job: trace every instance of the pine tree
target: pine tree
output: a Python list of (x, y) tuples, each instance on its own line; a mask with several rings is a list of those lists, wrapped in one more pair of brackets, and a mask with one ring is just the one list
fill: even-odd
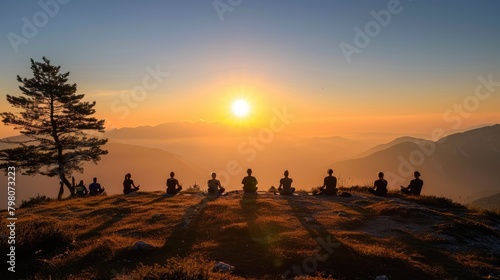
[(90, 136), (87, 132), (92, 131), (104, 132), (104, 120), (98, 120), (92, 116), (95, 112), (95, 101), (91, 103), (82, 101), (85, 95), (76, 93), (77, 84), (68, 84), (69, 72), (60, 74), (60, 66), (52, 66), (49, 60), (43, 57), (43, 62), (36, 62), (31, 58), (31, 68), (33, 72), (33, 78), (28, 79), (17, 76), (17, 80), (20, 84), (21, 96), (15, 96), (7, 95), (7, 100), (17, 111), (0, 113), (4, 125), (12, 125), (24, 135), (24, 139), (10, 141), (15, 147), (6, 149), (0, 151), (0, 167), (14, 166), (24, 175), (42, 174), (51, 177), (58, 176), (60, 181), (59, 199), (64, 191), (64, 184), (69, 190), (74, 196), (74, 189), (67, 178), (75, 171), (83, 173), (83, 162), (90, 161), (97, 163), (103, 155), (107, 154), (106, 150), (101, 149), (101, 146), (106, 144), (108, 140)]

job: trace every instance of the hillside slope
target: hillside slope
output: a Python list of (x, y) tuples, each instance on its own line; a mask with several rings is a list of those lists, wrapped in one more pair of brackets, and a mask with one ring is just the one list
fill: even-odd
[[(422, 197), (401, 197), (395, 194), (387, 198), (374, 197), (360, 193), (353, 193), (353, 197), (321, 197), (304, 194), (288, 197), (265, 194), (246, 196), (240, 193), (232, 193), (225, 197), (212, 198), (197, 194), (167, 197), (159, 193), (140, 193), (130, 196), (117, 195), (52, 201), (17, 210), (16, 235), (17, 269), (15, 279), (30, 277), (61, 279), (166, 279), (184, 274), (185, 279), (279, 279), (300, 274), (330, 275), (335, 279), (373, 279), (381, 274), (396, 279), (478, 279), (488, 277), (500, 277), (500, 216), (488, 213), (473, 211), (442, 198)], [(218, 260), (234, 266), (233, 276), (212, 272), (211, 267)], [(155, 247), (141, 250), (131, 248), (136, 241), (143, 241)], [(1, 279), (14, 276), (3, 269)], [(1, 219), (0, 226), (6, 228), (6, 219)], [(2, 241), (2, 252), (7, 252), (6, 244)]]
[(500, 193), (497, 193), (497, 194), (480, 198), (471, 202), (471, 206), (472, 205), (485, 209), (490, 210), (499, 209), (500, 205)]
[(369, 150), (365, 151), (360, 154), (356, 156), (356, 158), (360, 158), (368, 156), (377, 152), (379, 152), (387, 149), (391, 147), (402, 143), (409, 142), (423, 142), (430, 141), (424, 139), (406, 136), (404, 136), (395, 139), (387, 143), (378, 145), (369, 149)]
[[(104, 149), (108, 150), (109, 154), (102, 157), (97, 165), (92, 163), (86, 162), (84, 165), (84, 174), (75, 173), (74, 176), (77, 183), (83, 179), (87, 187), (91, 183), (93, 177), (97, 177), (99, 181), (105, 188), (108, 194), (117, 194), (122, 193), (123, 187), (122, 183), (126, 173), (132, 173), (134, 182), (141, 185), (142, 190), (147, 191), (163, 190), (166, 188), (165, 183), (171, 171), (175, 171), (176, 176), (184, 187), (194, 184), (195, 181), (200, 182), (204, 180), (206, 176), (202, 176), (196, 168), (180, 159), (175, 155), (166, 151), (138, 146), (113, 142), (104, 145)], [(51, 178), (39, 175), (33, 176), (23, 176), (18, 172), (16, 177), (17, 193), (17, 200), (21, 201), (38, 194), (52, 197), (56, 197), (59, 189), (59, 183), (57, 178)], [(0, 193), (0, 201), (6, 201), (6, 193)], [(3, 182), (7, 182), (6, 174), (1, 174), (0, 178)], [(65, 187), (65, 194), (70, 194)], [(6, 203), (2, 203), (2, 207), (5, 207)]]
[(422, 192), (426, 194), (445, 196), (458, 200), (484, 190), (500, 190), (500, 174), (497, 169), (500, 164), (500, 125), (494, 125), (451, 135), (435, 142), (425, 141), (405, 141), (362, 158), (337, 162), (332, 165), (337, 175), (344, 178), (352, 178), (352, 184), (372, 184), (377, 178), (376, 174), (379, 170), (384, 172), (391, 188), (399, 189), (400, 185), (407, 185), (413, 177), (413, 170), (419, 170), (425, 183)]

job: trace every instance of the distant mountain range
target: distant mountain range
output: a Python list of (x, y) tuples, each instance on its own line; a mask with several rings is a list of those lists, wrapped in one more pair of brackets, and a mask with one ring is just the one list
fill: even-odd
[(242, 126), (235, 126), (230, 129), (225, 125), (219, 123), (197, 122), (180, 122), (171, 122), (153, 126), (144, 126), (129, 128), (128, 127), (115, 129), (107, 133), (106, 132), (107, 137), (114, 139), (151, 139), (149, 140), (160, 139), (164, 140), (167, 139), (187, 138), (200, 137), (223, 137), (232, 136), (230, 137), (245, 135), (259, 130), (255, 128)]
[(373, 153), (361, 158), (337, 162), (332, 165), (337, 173), (343, 177), (352, 178), (353, 184), (371, 184), (376, 178), (376, 173), (382, 171), (386, 173), (386, 178), (392, 188), (397, 188), (401, 185), (407, 185), (412, 178), (414, 169), (420, 171), (424, 184), (423, 193), (446, 196), (459, 200), (484, 190), (500, 190), (500, 174), (499, 170), (500, 164), (500, 125), (493, 125), (447, 136), (435, 142), (413, 138), (400, 138), (400, 141), (394, 141), (382, 147), (386, 149), (375, 148)]
[[(187, 188), (195, 182), (201, 183), (207, 176), (202, 176), (198, 169), (183, 161), (173, 154), (159, 149), (155, 149), (113, 142), (110, 142), (103, 147), (109, 152), (97, 165), (90, 163), (84, 163), (84, 174), (73, 173), (77, 183), (83, 179), (87, 187), (92, 181), (92, 177), (97, 177), (99, 182), (106, 188), (108, 194), (113, 194), (122, 193), (124, 176), (125, 174), (130, 172), (136, 185), (141, 184), (141, 190), (150, 191), (163, 190), (166, 188), (165, 183), (171, 171), (175, 171), (176, 175), (183, 187)], [(17, 189), (17, 199), (19, 203), (23, 200), (38, 194), (52, 197), (56, 197), (59, 189), (59, 180), (55, 177), (51, 178), (39, 175), (33, 176), (23, 176), (18, 172), (16, 177)], [(2, 181), (7, 182), (6, 177), (2, 174)], [(2, 197), (1, 201), (4, 201), (5, 193), (1, 193)], [(65, 193), (68, 194), (68, 190), (65, 187)]]
[[(241, 189), (241, 179), (246, 175), (246, 168), (253, 168), (261, 189), (267, 189), (273, 185), (277, 185), (285, 170), (289, 170), (296, 186), (308, 190), (320, 184), (326, 173), (325, 166), (334, 161), (351, 158), (360, 151), (370, 148), (373, 144), (341, 137), (312, 137), (290, 134), (287, 130), (265, 134), (261, 132), (269, 133), (269, 128), (259, 128), (232, 126), (218, 123), (196, 122), (174, 122), (153, 126), (116, 129), (104, 135), (114, 141), (124, 143), (165, 150), (173, 153), (192, 165), (197, 167), (199, 172), (205, 174), (204, 185), (211, 171), (231, 174), (231, 180), (221, 180), (229, 190)], [(236, 172), (228, 169), (228, 165), (237, 164)]]
[[(111, 194), (121, 193), (123, 177), (127, 172), (131, 172), (134, 180), (146, 190), (164, 190), (169, 171), (175, 171), (180, 181), (186, 187), (195, 183), (205, 187), (211, 171), (231, 173), (231, 180), (224, 185), (230, 190), (241, 188), (241, 180), (246, 174), (246, 168), (252, 168), (259, 181), (259, 190), (266, 190), (272, 185), (277, 185), (285, 169), (289, 170), (296, 188), (308, 190), (321, 184), (328, 168), (332, 168), (339, 181), (339, 186), (372, 185), (378, 171), (384, 171), (391, 189), (399, 189), (400, 185), (408, 185), (414, 170), (420, 170), (424, 183), (423, 194), (441, 195), (466, 203), (496, 194), (500, 189), (500, 125), (492, 125), (454, 134), (434, 142), (412, 137), (401, 137), (387, 143), (373, 146), (374, 142), (349, 139), (342, 137), (308, 137), (276, 132), (270, 140), (259, 141), (259, 129), (245, 127), (241, 128), (228, 127), (221, 124), (200, 122), (201, 123), (175, 122), (154, 126), (116, 129), (104, 135), (111, 141), (104, 147), (110, 152), (96, 165), (85, 163), (85, 175), (75, 174), (76, 181), (83, 179), (87, 185), (95, 175)], [(18, 175), (20, 199), (40, 193), (55, 196), (58, 189), (58, 179), (41, 176), (30, 177)], [(6, 144), (0, 144), (1, 149)]]
[(357, 155), (357, 158), (365, 157), (375, 153), (381, 151), (385, 150), (391, 147), (402, 143), (409, 142), (422, 142), (429, 141), (424, 139), (411, 137), (407, 136), (403, 136), (395, 139), (389, 143), (381, 144), (369, 149), (361, 154)]
[(472, 201), (470, 204), (486, 210), (496, 210), (500, 208), (500, 192), (497, 194), (485, 197)]

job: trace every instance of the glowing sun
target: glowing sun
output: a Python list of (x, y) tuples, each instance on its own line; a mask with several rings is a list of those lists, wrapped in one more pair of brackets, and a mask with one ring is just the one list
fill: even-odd
[(245, 117), (249, 114), (250, 110), (250, 108), (249, 104), (246, 100), (240, 99), (233, 101), (231, 108), (233, 114), (238, 117)]

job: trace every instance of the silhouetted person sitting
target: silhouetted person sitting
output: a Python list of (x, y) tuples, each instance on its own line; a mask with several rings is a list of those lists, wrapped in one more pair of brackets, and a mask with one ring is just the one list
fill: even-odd
[(405, 194), (412, 194), (417, 196), (420, 195), (423, 185), (423, 179), (422, 181), (419, 177), (421, 176), (419, 171), (415, 171), (414, 174), (415, 179), (411, 180), (410, 184), (405, 188), (406, 187), (401, 186), (401, 192)]
[(337, 182), (337, 178), (333, 176), (332, 177), (333, 171), (332, 169), (328, 169), (328, 172), (329, 176), (325, 177), (323, 186), (319, 188), (320, 193), (319, 191), (318, 195), (324, 194), (327, 195), (335, 195), (337, 194), (337, 190), (336, 186)]
[(285, 177), (280, 180), (280, 184), (278, 188), (279, 193), (282, 195), (291, 195), (295, 192), (295, 188), (292, 188), (291, 185), (293, 181), (293, 179), (288, 177), (289, 175), (289, 174), (288, 170), (285, 170), (284, 175)]
[(369, 192), (375, 195), (380, 196), (386, 196), (387, 194), (387, 182), (384, 178), (384, 174), (383, 172), (379, 172), (378, 175), (379, 179), (374, 182), (374, 186), (373, 188), (369, 188)]
[(123, 191), (124, 194), (127, 194), (138, 191), (140, 186), (141, 185), (136, 186), (131, 178), (131, 174), (129, 173), (127, 173), (124, 180), (123, 185), (124, 188)]
[(257, 190), (258, 189), (256, 185), (258, 184), (258, 182), (256, 178), (252, 176), (251, 177), (252, 171), (251, 169), (247, 169), (247, 172), (248, 176), (244, 177), (242, 181), (244, 193), (255, 193)]
[(208, 186), (208, 192), (211, 194), (219, 195), (223, 193), (225, 190), (226, 189), (222, 187), (220, 181), (216, 179), (216, 173), (214, 172), (213, 171), (211, 175), (212, 179), (208, 180), (207, 184)]
[(176, 173), (172, 172), (170, 174), (170, 178), (167, 179), (166, 184), (167, 188), (165, 193), (174, 195), (178, 193), (182, 190), (182, 186), (179, 184), (178, 180), (174, 178), (175, 174)]
[(81, 180), (78, 185), (75, 186), (75, 192), (76, 196), (81, 197), (83, 197), (87, 195), (88, 193), (88, 191), (84, 184), (84, 182), (85, 181)]
[(92, 196), (98, 195), (103, 193), (104, 192), (104, 188), (98, 183), (97, 184), (97, 179), (95, 176), (93, 179), (93, 183), (89, 184), (89, 194)]

